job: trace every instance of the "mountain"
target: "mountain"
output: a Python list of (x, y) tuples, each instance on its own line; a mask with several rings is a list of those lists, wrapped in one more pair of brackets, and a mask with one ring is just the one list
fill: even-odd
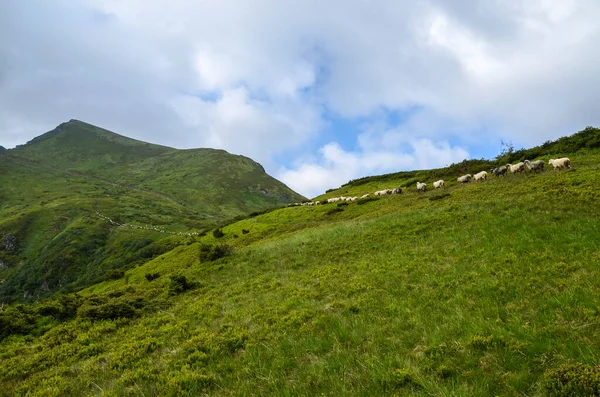
[[(600, 149), (593, 143), (600, 130), (593, 129), (558, 140), (566, 152), (552, 143), (533, 158), (525, 149), (520, 155), (545, 162), (547, 170), (489, 178), (484, 182), (459, 185), (455, 180), (464, 170), (477, 171), (502, 163), (516, 151), (504, 153), (494, 160), (474, 160), (435, 170), (420, 170), (373, 177), (329, 191), (324, 197), (355, 196), (397, 186), (407, 187), (402, 194), (321, 205), (277, 208), (223, 225), (204, 236), (173, 236), (154, 251), (156, 255), (105, 277), (78, 291), (35, 302), (2, 305), (0, 321), (0, 395), (253, 395), (268, 396), (356, 395), (461, 395), (594, 396), (600, 389), (599, 349), (600, 325)], [(110, 241), (114, 250), (135, 253), (132, 236), (147, 236), (145, 229), (110, 229), (119, 239)], [(416, 193), (414, 179), (429, 183), (444, 176), (447, 188)], [(548, 169), (549, 158), (570, 157), (573, 167), (567, 170)], [(79, 246), (86, 240), (64, 246), (66, 251)], [(9, 237), (3, 244), (12, 247), (15, 240)]]
[[(135, 265), (171, 247), (169, 241), (175, 236), (183, 234), (197, 235), (232, 218), (305, 199), (265, 173), (263, 167), (249, 158), (230, 154), (222, 150), (206, 149), (179, 150), (134, 140), (77, 120), (71, 120), (17, 148), (5, 151), (0, 158), (0, 238), (16, 238), (17, 248), (13, 250), (0, 249), (0, 279), (6, 280), (0, 287), (0, 300), (42, 296), (88, 284), (111, 270), (117, 271)], [(130, 233), (132, 227), (143, 227), (142, 233)]]
[(0, 154), (1, 154), (6, 151), (8, 150), (2, 146), (0, 146)]

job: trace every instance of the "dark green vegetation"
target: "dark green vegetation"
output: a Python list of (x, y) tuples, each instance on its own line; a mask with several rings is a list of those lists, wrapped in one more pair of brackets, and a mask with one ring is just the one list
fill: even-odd
[[(420, 194), (403, 177), (346, 186), (328, 196), (355, 195), (394, 186), (410, 186), (403, 194), (351, 203), (277, 209), (220, 227), (220, 233), (194, 237), (172, 236), (173, 249), (81, 291), (32, 304), (4, 306), (0, 318), (0, 395), (162, 395), (166, 396), (229, 395), (394, 395), (455, 396), (514, 395), (543, 396), (599, 395), (600, 345), (600, 151), (583, 145), (576, 152), (544, 154), (541, 158), (569, 156), (574, 166), (571, 170), (507, 176)], [(433, 170), (429, 183), (447, 170)]]
[[(267, 175), (259, 164), (245, 157), (232, 155), (222, 150), (205, 149), (179, 150), (133, 140), (73, 119), (28, 143), (0, 154), (0, 280), (6, 280), (0, 287), (0, 302), (22, 299), (29, 300), (49, 295), (57, 291), (68, 292), (104, 279), (107, 271), (128, 269), (170, 250), (178, 243), (171, 233), (200, 233), (237, 216), (241, 216), (304, 199), (276, 180)], [(117, 228), (118, 224), (152, 227), (169, 233), (147, 230)], [(13, 249), (5, 249), (2, 239), (9, 234), (17, 239)], [(113, 224), (98, 214), (111, 219)]]

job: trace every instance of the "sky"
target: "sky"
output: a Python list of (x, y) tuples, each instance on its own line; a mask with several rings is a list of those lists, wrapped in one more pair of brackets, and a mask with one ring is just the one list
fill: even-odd
[(356, 178), (405, 170), (441, 167), (470, 158), (494, 158), (502, 149), (502, 142), (512, 143), (516, 148), (532, 146), (600, 124), (600, 23), (600, 3), (596, 0), (327, 0), (197, 0), (1, 0), (0, 5), (0, 145), (11, 149), (71, 119), (79, 119), (135, 139), (178, 148), (213, 147), (250, 157), (263, 165), (268, 173), (309, 198)]

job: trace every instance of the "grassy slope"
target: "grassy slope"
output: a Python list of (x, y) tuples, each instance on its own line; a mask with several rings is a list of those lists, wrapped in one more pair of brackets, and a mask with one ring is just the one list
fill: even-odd
[[(572, 360), (594, 365), (600, 363), (600, 275), (597, 268), (600, 261), (600, 153), (594, 151), (571, 154), (574, 170), (494, 178), (484, 183), (449, 187), (445, 192), (407, 193), (360, 204), (284, 208), (228, 225), (221, 240), (209, 235), (200, 239), (203, 244), (227, 243), (236, 246), (236, 255), (211, 262), (198, 261), (199, 243), (191, 238), (180, 238), (178, 248), (129, 271), (123, 279), (99, 283), (80, 293), (88, 302), (111, 293), (112, 299), (137, 299), (139, 318), (89, 321), (80, 307), (78, 318), (60, 323), (47, 316), (30, 336), (11, 336), (0, 343), (0, 390), (35, 395), (95, 394), (126, 395), (326, 395), (541, 395), (540, 375)], [(177, 295), (169, 295), (169, 275), (178, 271), (196, 284), (191, 290)], [(356, 195), (383, 187), (374, 182), (344, 188), (344, 194)], [(144, 276), (151, 272), (161, 276), (150, 283)], [(137, 231), (115, 230), (123, 234)]]
[(260, 165), (245, 157), (231, 155), (221, 150), (206, 149), (178, 150), (136, 141), (79, 121), (72, 120), (22, 146), (4, 153), (0, 158), (0, 240), (8, 233), (16, 234), (19, 250), (15, 253), (7, 253), (0, 247), (0, 260), (9, 267), (0, 269), (0, 279), (7, 281), (0, 285), (0, 301), (47, 295), (59, 290), (72, 289), (92, 282), (108, 270), (130, 267), (169, 247), (169, 243), (158, 243), (167, 235), (154, 232), (138, 233), (122, 238), (114, 234), (114, 227), (95, 215), (96, 210), (118, 222), (137, 225), (153, 225), (172, 232), (202, 231), (233, 217), (299, 200), (303, 198), (266, 174)]

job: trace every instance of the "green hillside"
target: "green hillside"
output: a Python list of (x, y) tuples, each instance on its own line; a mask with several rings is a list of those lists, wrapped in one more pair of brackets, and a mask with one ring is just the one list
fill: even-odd
[[(222, 150), (204, 149), (179, 150), (133, 140), (76, 120), (71, 120), (21, 146), (3, 153), (0, 160), (0, 239), (7, 237), (16, 241), (14, 249), (4, 249), (0, 241), (0, 300), (33, 299), (61, 291), (70, 291), (97, 281), (111, 270), (120, 271), (144, 262), (172, 247), (172, 237), (181, 234), (198, 234), (235, 217), (305, 199), (268, 175), (259, 164), (245, 157), (232, 155)], [(134, 232), (117, 233), (119, 225), (141, 226)]]
[[(412, 179), (430, 183), (443, 174), (452, 183), (461, 173), (450, 175), (452, 167), (484, 167), (471, 161), (444, 169), (401, 174), (344, 186), (326, 196), (354, 195), (397, 186), (410, 186), (403, 194), (348, 203), (281, 208), (234, 222), (203, 236), (171, 236), (171, 248), (147, 261), (80, 291), (25, 305), (4, 305), (0, 317), (0, 395), (61, 396), (65, 395), (224, 396), (236, 395), (311, 396), (315, 395), (530, 396), (594, 396), (600, 393), (600, 150), (585, 143), (594, 138), (584, 139), (571, 152), (540, 152), (540, 159), (569, 156), (574, 166), (568, 170), (492, 177), (486, 182), (458, 185), (450, 183), (446, 189), (417, 194)], [(112, 231), (116, 241), (147, 231), (118, 228)]]

